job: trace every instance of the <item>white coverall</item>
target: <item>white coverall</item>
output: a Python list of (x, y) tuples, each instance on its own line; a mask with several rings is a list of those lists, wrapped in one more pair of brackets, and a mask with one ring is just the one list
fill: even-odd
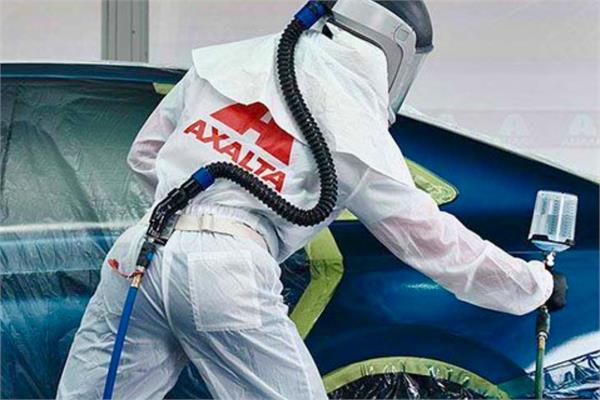
[[(279, 263), (306, 243), (347, 207), (391, 252), (465, 301), (485, 308), (521, 315), (543, 304), (552, 292), (552, 278), (540, 262), (527, 262), (513, 257), (464, 227), (455, 217), (440, 211), (429, 195), (415, 187), (401, 153), (388, 132), (386, 63), (382, 51), (332, 26), (333, 40), (313, 30), (302, 36), (296, 53), (298, 81), (312, 112), (321, 127), (332, 150), (339, 179), (339, 200), (330, 219), (316, 227), (298, 227), (281, 219), (238, 186), (222, 179), (195, 199), (184, 213), (194, 215), (213, 214), (243, 221), (264, 236), (269, 251), (249, 239), (207, 232), (175, 232), (149, 268), (136, 302), (119, 369), (115, 398), (161, 398), (171, 389), (185, 364), (193, 361), (215, 398), (252, 398), (321, 399), (326, 397), (318, 370), (289, 317), (281, 295)], [(274, 63), (278, 34), (247, 41), (194, 50), (194, 65), (151, 115), (132, 145), (128, 163), (143, 179), (158, 201), (188, 178), (199, 167), (220, 159), (235, 163), (252, 172), (294, 204), (309, 209), (318, 198), (318, 180), (309, 150), (280, 97)], [(58, 398), (100, 398), (128, 283), (104, 263), (100, 284), (88, 307), (72, 347), (58, 390)], [(139, 224), (124, 232), (106, 258), (118, 260), (125, 272), (132, 272), (145, 228)]]

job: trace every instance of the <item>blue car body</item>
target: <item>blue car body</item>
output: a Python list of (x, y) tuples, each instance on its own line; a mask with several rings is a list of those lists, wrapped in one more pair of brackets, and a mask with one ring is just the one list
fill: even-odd
[[(535, 313), (520, 317), (485, 310), (460, 301), (427, 277), (401, 262), (375, 240), (359, 221), (348, 219), (334, 222), (329, 228), (343, 258), (343, 272), (330, 300), (305, 333), (307, 345), (324, 376), (367, 361), (393, 357), (420, 360), (428, 366), (441, 362), (475, 374), (511, 396), (525, 396), (531, 391), (530, 368), (535, 356)], [(42, 182), (55, 179), (52, 160), (41, 160), (39, 165), (16, 167), (17, 159), (10, 159), (11, 145), (18, 147), (19, 118), (3, 117), (0, 157), (0, 193), (15, 204), (0, 215), (5, 227), (0, 233), (0, 273), (2, 277), (2, 398), (53, 398), (72, 338), (98, 279), (102, 259), (124, 226), (109, 223), (120, 215), (139, 218), (149, 203), (136, 189), (124, 188), (128, 181), (121, 182), (113, 204), (136, 203), (104, 218), (98, 210), (104, 206), (92, 199), (73, 214), (94, 215), (98, 224), (48, 234), (42, 225), (62, 222), (59, 217), (44, 217), (43, 208), (60, 208), (51, 194), (39, 195), (36, 191), (40, 185), (58, 184), (62, 194), (70, 191), (86, 193), (90, 190), (56, 182)], [(414, 119), (402, 116), (389, 130), (406, 156), (456, 187), (459, 196), (441, 208), (457, 216), (466, 226), (515, 255), (531, 260), (542, 256), (526, 239), (536, 191), (543, 189), (573, 193), (580, 198), (575, 247), (557, 257), (557, 268), (567, 276), (570, 288), (567, 308), (552, 315), (552, 330), (548, 344), (549, 360), (547, 387), (550, 391), (593, 397), (600, 394), (598, 362), (600, 358), (599, 322), (599, 184), (546, 164)], [(51, 64), (3, 64), (1, 72), (3, 92), (3, 114), (18, 115), (20, 102), (28, 95), (18, 93), (30, 84), (65, 82), (99, 85), (119, 83), (148, 92), (131, 118), (123, 139), (114, 143), (123, 159), (128, 145), (150, 111), (160, 100), (160, 85), (177, 83), (185, 71), (136, 66)], [(311, 279), (305, 263), (307, 256), (300, 254), (283, 268), (290, 305), (295, 306)], [(192, 368), (185, 371), (170, 397), (209, 396)], [(28, 206), (43, 227), (19, 231), (20, 216)], [(61, 146), (54, 138), (47, 143), (42, 134), (30, 143), (32, 154), (26, 154), (27, 160), (36, 160), (45, 155), (35, 153), (36, 146)], [(27, 206), (9, 197), (19, 190), (29, 191), (38, 202)], [(75, 102), (65, 102), (65, 107), (85, 106), (85, 101), (95, 101), (88, 91)], [(78, 162), (77, 156), (63, 150), (68, 166)], [(557, 367), (570, 369), (557, 380), (551, 372)], [(23, 171), (18, 185), (11, 185), (13, 171)], [(34, 111), (38, 100), (42, 115), (43, 96), (27, 103)], [(126, 174), (124, 160), (116, 168)], [(71, 169), (60, 164), (57, 174)], [(60, 133), (62, 123), (50, 128)], [(93, 184), (95, 178), (92, 171), (87, 176)], [(110, 148), (104, 141), (97, 146)]]

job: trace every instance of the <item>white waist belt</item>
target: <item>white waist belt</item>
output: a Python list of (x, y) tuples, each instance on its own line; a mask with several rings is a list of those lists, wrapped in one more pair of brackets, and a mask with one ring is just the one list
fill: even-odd
[[(267, 244), (263, 236), (246, 224), (237, 220), (216, 216), (210, 214), (196, 215), (189, 215), (184, 214), (179, 215), (173, 230), (186, 231), (204, 231), (223, 234), (250, 239), (268, 251)], [(151, 213), (147, 213), (140, 222), (141, 224), (148, 225), (150, 220)]]

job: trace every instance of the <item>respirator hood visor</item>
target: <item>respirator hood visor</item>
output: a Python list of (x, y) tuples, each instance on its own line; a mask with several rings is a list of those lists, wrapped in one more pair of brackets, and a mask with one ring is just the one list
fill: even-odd
[(386, 1), (364, 0), (321, 1), (331, 12), (329, 22), (378, 47), (384, 52), (387, 62), (389, 102), (390, 113), (397, 114), (427, 54), (433, 49), (432, 40), (432, 28), (430, 18), (424, 3), (420, 0), (406, 0)]

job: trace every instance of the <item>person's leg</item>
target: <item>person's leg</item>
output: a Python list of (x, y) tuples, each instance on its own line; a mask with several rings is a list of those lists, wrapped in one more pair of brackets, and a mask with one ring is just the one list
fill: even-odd
[[(139, 248), (137, 244), (144, 231), (135, 226), (125, 233), (117, 242), (110, 252), (102, 266), (101, 281), (87, 308), (80, 326), (75, 336), (60, 382), (57, 394), (58, 399), (98, 399), (102, 398), (106, 376), (123, 305), (130, 283), (127, 279), (119, 276), (107, 266), (107, 260), (112, 258), (118, 261), (125, 270), (130, 272)], [(162, 293), (160, 267), (162, 259), (160, 251), (145, 277), (135, 303), (118, 370), (114, 394), (114, 398), (131, 398), (140, 399), (163, 398), (175, 383), (182, 369), (189, 361), (171, 332), (165, 317), (162, 301)]]
[(323, 399), (327, 398), (319, 372), (306, 347), (298, 334), (294, 324), (289, 319), (270, 323), (259, 328), (235, 331), (224, 331), (206, 332), (195, 335), (199, 340), (188, 338), (181, 343), (186, 352), (205, 379), (211, 391), (216, 398), (231, 399)]
[(213, 396), (217, 398), (272, 399), (325, 399), (326, 395), (319, 372), (307, 349), (289, 318), (281, 294), (280, 270), (275, 260), (257, 245), (245, 240), (237, 240), (229, 236), (204, 233), (176, 233), (177, 239), (172, 238), (165, 255), (173, 259), (164, 273), (167, 278), (166, 308), (174, 332), (186, 354), (199, 370)]

